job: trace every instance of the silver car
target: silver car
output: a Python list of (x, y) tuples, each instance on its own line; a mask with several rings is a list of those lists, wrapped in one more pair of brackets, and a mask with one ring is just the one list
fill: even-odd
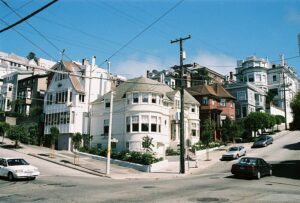
[(238, 157), (244, 156), (246, 155), (246, 151), (244, 147), (242, 146), (232, 146), (234, 147), (230, 147), (222, 156), (222, 160), (235, 159), (240, 158)]
[(15, 179), (21, 178), (25, 178), (33, 180), (38, 176), (40, 175), (39, 169), (35, 167), (26, 162), (24, 159), (20, 158), (0, 158), (0, 176), (6, 177), (11, 181)]

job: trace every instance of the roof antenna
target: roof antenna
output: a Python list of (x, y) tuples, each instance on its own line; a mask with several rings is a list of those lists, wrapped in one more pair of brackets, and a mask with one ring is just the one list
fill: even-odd
[(61, 61), (63, 61), (63, 60), (65, 49), (61, 49), (63, 50), (60, 52), (61, 56)]

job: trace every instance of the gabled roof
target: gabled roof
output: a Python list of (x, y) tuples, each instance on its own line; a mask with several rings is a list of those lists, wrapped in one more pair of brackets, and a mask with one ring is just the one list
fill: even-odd
[[(174, 90), (170, 87), (167, 85), (151, 79), (142, 76), (140, 77), (134, 78), (127, 81), (117, 87), (116, 86), (114, 99), (118, 100), (124, 98), (128, 92), (150, 92), (164, 95), (164, 99), (174, 100), (174, 97), (178, 90)], [(189, 94), (189, 93), (185, 91), (184, 95), (185, 103), (189, 103), (198, 104), (200, 103)], [(94, 102), (96, 103), (102, 100), (104, 98), (99, 98)]]
[(80, 71), (84, 70), (81, 67), (81, 66), (74, 62), (70, 61), (64, 61), (57, 63), (52, 69), (56, 70), (57, 69), (62, 66), (59, 65), (63, 65), (63, 67), (62, 68), (71, 73), (68, 75), (73, 86), (76, 91), (79, 92), (83, 93), (85, 92), (84, 89), (82, 82), (83, 82), (78, 75), (80, 75)]
[(235, 99), (235, 97), (234, 97), (219, 84), (213, 84), (209, 85), (199, 85), (185, 89), (192, 95), (195, 96), (202, 96), (209, 95), (221, 98), (226, 98)]

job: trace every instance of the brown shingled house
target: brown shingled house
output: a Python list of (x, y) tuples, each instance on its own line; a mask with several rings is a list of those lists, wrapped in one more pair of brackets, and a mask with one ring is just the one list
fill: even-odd
[(235, 103), (234, 105), (235, 98), (228, 92), (219, 84), (213, 84), (209, 85), (200, 85), (191, 87), (186, 89), (200, 104), (200, 113), (201, 127), (205, 119), (210, 118), (215, 121), (216, 124), (215, 139), (221, 139), (220, 127), (222, 126), (222, 122), (225, 120), (226, 116), (230, 117), (233, 120), (235, 120)]

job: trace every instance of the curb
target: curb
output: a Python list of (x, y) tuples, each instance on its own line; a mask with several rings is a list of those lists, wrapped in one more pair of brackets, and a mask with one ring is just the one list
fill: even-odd
[[(28, 155), (27, 153), (27, 155), (37, 158), (59, 165), (72, 169), (93, 175), (101, 177), (111, 178), (111, 177), (104, 174), (103, 174), (93, 171), (90, 169), (80, 166), (67, 165), (56, 161), (47, 159), (34, 154), (29, 153)], [(78, 168), (79, 167), (81, 168)]]

